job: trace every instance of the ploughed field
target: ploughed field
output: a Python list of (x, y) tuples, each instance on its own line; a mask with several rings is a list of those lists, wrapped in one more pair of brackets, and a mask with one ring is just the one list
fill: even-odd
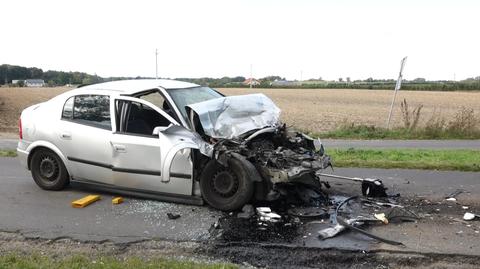
[[(282, 120), (288, 124), (304, 131), (320, 132), (332, 130), (344, 122), (359, 124), (365, 124), (385, 127), (394, 90), (363, 90), (341, 89), (265, 89), (223, 88), (218, 90), (226, 95), (234, 95), (252, 93), (263, 93), (271, 98), (282, 110)], [(455, 115), (461, 107), (472, 108), (478, 117), (480, 110), (480, 92), (444, 92), (422, 91), (398, 91), (392, 119), (393, 126), (399, 126), (403, 124), (401, 117), (400, 102), (406, 99), (410, 110), (419, 104), (423, 104), (420, 120), (420, 125), (431, 118), (434, 113), (439, 114), (449, 120)]]
[[(387, 116), (393, 91), (387, 90), (362, 90), (340, 89), (274, 89), (222, 88), (218, 90), (226, 95), (235, 95), (253, 93), (263, 93), (270, 97), (282, 110), (282, 120), (288, 124), (302, 130), (317, 132), (332, 130), (345, 121), (380, 126), (385, 126)], [(420, 91), (399, 91), (392, 121), (394, 125), (402, 124), (400, 109), (400, 102), (406, 97), (410, 109), (419, 104), (424, 104), (421, 114), (421, 121), (426, 121), (435, 113), (439, 113), (449, 120), (462, 107), (473, 108), (478, 115), (480, 111), (480, 92), (442, 92)], [(22, 109), (30, 105), (44, 101), (69, 89), (64, 87), (50, 88), (10, 88), (0, 87), (0, 132), (16, 132), (18, 119)]]
[(70, 89), (65, 87), (45, 88), (12, 88), (0, 87), (0, 132), (17, 132), (17, 125), (20, 114), (23, 109), (31, 105), (45, 101)]

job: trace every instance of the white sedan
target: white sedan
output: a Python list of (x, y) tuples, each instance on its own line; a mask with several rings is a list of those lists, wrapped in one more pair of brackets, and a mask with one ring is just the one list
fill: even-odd
[(22, 112), (19, 122), (20, 139), (17, 150), (23, 164), (31, 171), (33, 179), (44, 190), (61, 190), (71, 182), (88, 185), (101, 190), (174, 202), (201, 204), (205, 201), (213, 207), (223, 210), (234, 210), (253, 200), (273, 200), (281, 196), (281, 188), (298, 184), (320, 188), (320, 181), (315, 173), (329, 165), (329, 158), (324, 153), (320, 142), (300, 133), (288, 130), (279, 120), (280, 111), (271, 100), (262, 94), (255, 94), (226, 97), (213, 89), (190, 83), (170, 80), (125, 80), (85, 86), (66, 92), (47, 101), (27, 108)]

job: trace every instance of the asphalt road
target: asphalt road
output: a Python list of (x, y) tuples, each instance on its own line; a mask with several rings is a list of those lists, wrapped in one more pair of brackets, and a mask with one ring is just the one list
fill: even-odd
[[(27, 170), (23, 169), (16, 158), (0, 158), (0, 231), (17, 232), (29, 238), (40, 238), (51, 239), (72, 238), (76, 240), (94, 242), (111, 241), (115, 243), (126, 243), (147, 240), (190, 241), (205, 241), (210, 239), (209, 229), (218, 219), (226, 214), (205, 206), (192, 206), (131, 198), (126, 196), (125, 203), (118, 205), (111, 205), (112, 195), (101, 193), (103, 199), (83, 209), (71, 208), (71, 201), (96, 192), (74, 186), (59, 192), (44, 191), (36, 186)], [(404, 242), (407, 251), (472, 254), (480, 255), (479, 234), (474, 231), (480, 230), (479, 222), (474, 222), (469, 227), (459, 222), (453, 222), (452, 218), (461, 218), (464, 212), (461, 205), (468, 205), (472, 211), (480, 205), (480, 183), (480, 173), (386, 169), (336, 169), (335, 173), (340, 175), (381, 178), (390, 191), (400, 193), (404, 199), (424, 199), (433, 206), (433, 213), (425, 215), (425, 220), (418, 223), (401, 224), (397, 226), (391, 225), (375, 228), (376, 233)], [(316, 232), (329, 224), (305, 225), (302, 235), (288, 244), (322, 248), (359, 249), (392, 249), (390, 245), (380, 244), (354, 233), (323, 241), (318, 240)], [(328, 192), (360, 194), (360, 187), (356, 184), (340, 180), (330, 180), (332, 187)], [(458, 189), (462, 189), (468, 191), (457, 197), (458, 203), (446, 204), (444, 197)], [(167, 218), (167, 213), (174, 213), (182, 215), (179, 219), (171, 220)]]
[[(321, 139), (327, 149), (330, 148), (398, 148), (412, 148), (435, 149), (475, 149), (480, 150), (480, 140), (348, 140), (326, 139)], [(17, 139), (0, 139), (0, 149), (15, 149), (18, 141)]]

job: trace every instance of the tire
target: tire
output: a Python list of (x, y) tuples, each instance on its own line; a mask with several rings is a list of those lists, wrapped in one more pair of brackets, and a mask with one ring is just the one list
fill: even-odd
[(57, 154), (50, 150), (44, 148), (40, 148), (42, 149), (35, 150), (32, 156), (30, 165), (32, 176), (36, 184), (41, 188), (47, 190), (51, 190), (56, 191), (61, 190), (67, 186), (69, 182), (69, 176), (64, 164)]
[(228, 161), (228, 167), (224, 167), (215, 160), (212, 160), (208, 162), (200, 179), (200, 185), (203, 198), (210, 206), (223, 211), (232, 211), (240, 208), (251, 200), (254, 192), (254, 184), (251, 177), (252, 173), (256, 173), (256, 171), (250, 171), (252, 168), (245, 165), (239, 160), (235, 158), (230, 158)]

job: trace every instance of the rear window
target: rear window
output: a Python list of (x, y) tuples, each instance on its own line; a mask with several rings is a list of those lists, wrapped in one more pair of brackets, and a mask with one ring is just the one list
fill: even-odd
[(111, 130), (110, 109), (110, 103), (109, 96), (103, 95), (79, 95), (69, 98), (65, 103), (62, 114), (62, 118), (78, 123), (104, 129)]

